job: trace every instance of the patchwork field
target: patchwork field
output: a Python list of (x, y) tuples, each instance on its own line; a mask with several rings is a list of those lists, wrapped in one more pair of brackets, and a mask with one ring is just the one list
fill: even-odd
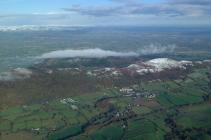
[[(207, 140), (211, 138), (211, 121), (210, 117), (211, 113), (211, 102), (210, 98), (211, 94), (211, 71), (210, 67), (202, 68), (195, 67), (190, 71), (180, 75), (173, 79), (160, 76), (159, 78), (152, 80), (151, 75), (144, 76), (142, 81), (138, 78), (122, 77), (116, 79), (112, 77), (96, 78), (90, 77), (84, 74), (84, 72), (74, 73), (66, 71), (62, 72), (57, 72), (53, 75), (42, 74), (26, 79), (17, 82), (1, 83), (0, 88), (0, 92), (2, 97), (0, 117), (0, 135), (2, 140), (23, 140), (27, 139), (38, 140), (44, 139), (55, 140), (69, 139), (80, 140), (143, 140), (196, 139), (202, 139)], [(126, 92), (131, 89), (133, 92)]]

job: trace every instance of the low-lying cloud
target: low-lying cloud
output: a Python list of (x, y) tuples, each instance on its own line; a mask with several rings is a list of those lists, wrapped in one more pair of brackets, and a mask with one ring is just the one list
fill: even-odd
[(134, 52), (119, 52), (107, 50), (104, 50), (97, 48), (93, 49), (89, 49), (77, 50), (62, 50), (54, 51), (47, 53), (43, 54), (40, 58), (46, 59), (49, 58), (73, 58), (77, 57), (84, 58), (98, 58), (115, 57), (134, 57), (139, 56), (139, 54)]
[(159, 44), (151, 44), (147, 46), (146, 46), (142, 49), (138, 51), (140, 54), (144, 55), (155, 54), (170, 53), (174, 52), (176, 48), (176, 45), (175, 44), (163, 46)]
[(171, 53), (175, 51), (176, 47), (174, 44), (170, 45), (163, 46), (159, 44), (151, 44), (149, 45), (144, 47), (136, 52), (130, 51), (132, 52), (120, 52), (108, 50), (104, 50), (99, 48), (90, 49), (74, 50), (60, 50), (54, 51), (47, 53), (42, 54), (39, 58), (43, 59), (54, 58), (78, 58), (76, 57), (83, 58), (97, 58), (116, 57), (137, 57), (141, 55), (159, 54), (166, 53)]

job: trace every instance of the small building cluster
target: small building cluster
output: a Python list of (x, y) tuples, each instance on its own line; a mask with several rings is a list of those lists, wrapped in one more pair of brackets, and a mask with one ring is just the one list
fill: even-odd
[(154, 99), (156, 96), (156, 94), (149, 94), (144, 97), (150, 100)]
[(119, 92), (127, 94), (131, 93), (135, 93), (133, 89), (131, 88), (123, 88), (119, 90), (121, 91)]
[(70, 107), (74, 110), (78, 110), (78, 108), (75, 104), (74, 106), (74, 103), (78, 102), (70, 98), (65, 98), (67, 99), (62, 99), (61, 98), (60, 103), (65, 104), (70, 104)]
[(122, 96), (130, 97), (139, 98), (137, 97), (141, 98), (139, 97), (146, 98), (149, 100), (151, 100), (155, 98), (156, 96), (157, 95), (152, 93), (146, 92), (142, 92), (135, 90), (132, 88), (121, 88), (119, 91), (124, 95)]
[(63, 104), (74, 103), (76, 103), (76, 101), (70, 98), (65, 98), (67, 99), (62, 99), (59, 101)]

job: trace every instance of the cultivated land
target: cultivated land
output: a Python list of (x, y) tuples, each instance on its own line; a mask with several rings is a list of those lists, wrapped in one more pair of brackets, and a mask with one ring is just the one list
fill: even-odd
[[(71, 59), (50, 59), (43, 62), (28, 69), (32, 72), (25, 75), (26, 70), (19, 69), (14, 72), (20, 74), (20, 70), (24, 78), (0, 82), (0, 101), (1, 105), (0, 122), (0, 137), (4, 140), (39, 140), (43, 139), (56, 140), (64, 139), (83, 140), (159, 140), (181, 140), (179, 139), (207, 140), (211, 139), (211, 121), (210, 117), (211, 113), (211, 61), (180, 62), (169, 59), (158, 59), (150, 61), (137, 58), (117, 59), (119, 58), (107, 58), (105, 59), (94, 59), (86, 60), (82, 59), (75, 61)], [(182, 59), (180, 55), (175, 57)], [(167, 67), (163, 62), (168, 63)]]

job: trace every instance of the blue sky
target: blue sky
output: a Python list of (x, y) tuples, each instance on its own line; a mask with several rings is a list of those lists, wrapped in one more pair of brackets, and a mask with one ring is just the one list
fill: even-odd
[(64, 25), (80, 26), (82, 25), (91, 26), (104, 25), (102, 26), (119, 25), (156, 25), (154, 26), (165, 25), (211, 25), (211, 0), (0, 0), (0, 25), (5, 26), (28, 25)]

